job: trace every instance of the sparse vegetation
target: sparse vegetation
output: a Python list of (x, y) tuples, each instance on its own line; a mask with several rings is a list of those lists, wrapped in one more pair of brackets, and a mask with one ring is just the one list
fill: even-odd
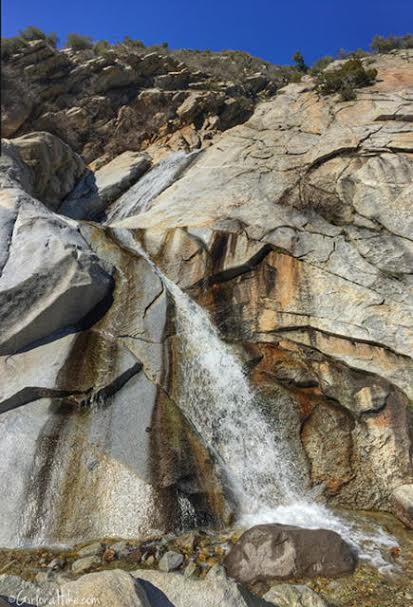
[(340, 94), (341, 99), (346, 101), (355, 99), (356, 95), (356, 89), (371, 85), (375, 81), (377, 74), (377, 70), (373, 68), (365, 69), (359, 58), (352, 58), (336, 69), (324, 71), (317, 76), (317, 87), (319, 92), (323, 95), (327, 95), (336, 93)]
[(11, 37), (7, 38), (1, 37), (1, 59), (6, 60), (12, 55), (16, 53), (27, 45), (27, 41), (20, 37)]
[(92, 37), (88, 36), (83, 36), (79, 34), (75, 33), (68, 33), (66, 41), (66, 47), (72, 48), (74, 50), (87, 50), (93, 48), (93, 41)]
[(28, 42), (38, 40), (44, 40), (48, 42), (51, 46), (56, 47), (58, 40), (57, 34), (53, 32), (47, 34), (37, 27), (32, 25), (30, 25), (23, 29), (19, 31), (20, 38)]
[(111, 44), (106, 40), (99, 40), (93, 45), (93, 49), (96, 54), (98, 55), (102, 55), (106, 52), (111, 48)]
[(402, 36), (390, 36), (386, 37), (379, 35), (374, 36), (370, 46), (373, 51), (379, 53), (388, 53), (393, 50), (400, 49), (408, 49), (413, 48), (413, 34), (411, 33)]
[(128, 47), (136, 49), (144, 49), (145, 47), (143, 41), (137, 39), (133, 39), (129, 36), (125, 36), (122, 42), (122, 44)]

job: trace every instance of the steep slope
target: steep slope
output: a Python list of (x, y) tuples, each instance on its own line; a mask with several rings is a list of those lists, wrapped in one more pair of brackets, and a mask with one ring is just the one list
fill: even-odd
[[(251, 114), (257, 99), (273, 95), (277, 88), (288, 80), (290, 70), (270, 65), (249, 56), (233, 59), (230, 54), (205, 54), (204, 60), (193, 53), (171, 53), (161, 49), (152, 52), (121, 45), (97, 54), (93, 50), (75, 51), (69, 49), (57, 50), (42, 39), (29, 43), (3, 61), (2, 80), (2, 132), (4, 137), (19, 136), (31, 131), (47, 131), (59, 137), (82, 155), (87, 163), (98, 160), (100, 165), (126, 150), (143, 150), (156, 140), (174, 149), (188, 150), (199, 147), (215, 134), (246, 120)], [(205, 71), (196, 65), (207, 66)]]

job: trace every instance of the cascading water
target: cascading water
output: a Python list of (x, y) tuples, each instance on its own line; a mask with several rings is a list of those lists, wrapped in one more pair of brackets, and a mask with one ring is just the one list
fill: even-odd
[(241, 365), (230, 349), (220, 338), (207, 313), (188, 297), (169, 279), (163, 277), (164, 283), (174, 298), (176, 305), (177, 326), (183, 355), (181, 359), (182, 388), (180, 398), (180, 405), (211, 451), (215, 453), (223, 465), (238, 503), (240, 517), (257, 514), (263, 509), (279, 503), (288, 503), (301, 493), (302, 480), (295, 468), (291, 453), (280, 429), (278, 438), (260, 411), (260, 397), (249, 384)]
[(174, 283), (165, 276), (129, 234), (122, 231), (121, 239), (127, 246), (146, 258), (175, 300), (177, 331), (181, 342), (182, 388), (179, 405), (205, 442), (223, 466), (239, 508), (239, 523), (247, 527), (262, 523), (277, 523), (294, 525), (309, 528), (323, 528), (335, 531), (354, 547), (360, 558), (383, 570), (393, 568), (382, 556), (382, 550), (397, 546), (397, 542), (378, 527), (356, 523), (336, 514), (325, 506), (316, 502), (312, 493), (306, 490), (288, 443), (283, 435), (283, 428), (274, 429), (268, 422), (260, 409), (260, 395), (250, 386), (240, 362), (232, 352), (230, 347), (221, 340), (206, 311), (193, 301)]
[(149, 171), (133, 186), (118, 199), (107, 212), (107, 218), (108, 222), (118, 221), (141, 212), (147, 211), (153, 199), (176, 181), (184, 170), (192, 163), (194, 159), (199, 153), (198, 150), (190, 153), (180, 152), (174, 152), (170, 154), (156, 165)]

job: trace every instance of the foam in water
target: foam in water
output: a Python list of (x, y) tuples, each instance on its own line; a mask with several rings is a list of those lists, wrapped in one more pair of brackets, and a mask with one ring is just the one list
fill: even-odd
[(124, 219), (128, 217), (148, 210), (152, 201), (167, 188), (174, 183), (187, 166), (191, 163), (199, 152), (195, 151), (190, 153), (180, 152), (175, 152), (170, 154), (156, 165), (149, 171), (133, 186), (118, 199), (107, 212), (107, 217), (110, 222)]
[[(384, 571), (392, 568), (383, 556), (381, 551), (398, 545), (396, 541), (377, 526), (353, 522), (316, 501), (311, 493), (305, 490), (288, 443), (284, 436), (282, 427), (275, 430), (269, 423), (261, 411), (260, 396), (249, 384), (241, 364), (228, 345), (221, 340), (206, 311), (189, 298), (177, 285), (164, 276), (135, 242), (133, 248), (147, 259), (159, 276), (175, 300), (177, 329), (181, 341), (182, 357), (182, 392), (179, 405), (223, 467), (238, 505), (239, 524), (248, 527), (262, 523), (274, 523), (289, 524), (309, 528), (323, 528), (335, 531), (354, 547), (360, 558)], [(126, 245), (131, 247), (131, 235)]]

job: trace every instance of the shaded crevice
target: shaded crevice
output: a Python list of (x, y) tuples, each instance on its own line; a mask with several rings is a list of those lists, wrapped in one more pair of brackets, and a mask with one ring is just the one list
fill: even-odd
[(113, 277), (110, 277), (111, 282), (109, 291), (105, 296), (95, 307), (76, 323), (62, 328), (44, 337), (34, 341), (22, 348), (12, 352), (7, 352), (7, 354), (20, 354), (55, 341), (70, 334), (77, 333), (90, 329), (106, 314), (113, 304), (113, 291), (115, 284)]
[(139, 362), (121, 374), (112, 382), (100, 390), (94, 390), (92, 386), (89, 390), (75, 390), (53, 389), (38, 387), (26, 387), (11, 397), (0, 404), (0, 414), (33, 402), (42, 398), (49, 398), (64, 401), (78, 407), (91, 405), (94, 402), (102, 401), (118, 392), (130, 379), (142, 370), (142, 364)]
[(162, 282), (161, 284), (161, 289), (154, 297), (145, 307), (143, 313), (143, 318), (145, 318), (147, 313), (150, 309), (158, 300), (163, 294), (164, 292), (164, 288)]
[(255, 269), (265, 258), (268, 254), (274, 250), (273, 245), (265, 244), (255, 255), (251, 257), (249, 261), (241, 265), (214, 273), (206, 278), (204, 278), (192, 285), (189, 290), (195, 289), (201, 287), (208, 288), (216, 284), (227, 282), (241, 275), (249, 272)]

